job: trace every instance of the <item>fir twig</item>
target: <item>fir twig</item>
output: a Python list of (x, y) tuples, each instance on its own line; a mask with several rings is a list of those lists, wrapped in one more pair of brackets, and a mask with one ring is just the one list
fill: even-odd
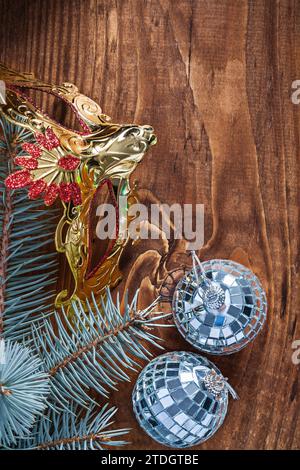
[(24, 141), (29, 141), (33, 138), (31, 132), (19, 126), (4, 122), (0, 119), (3, 136), (0, 140), (0, 196), (1, 200), (0, 211), (0, 337), (14, 340), (23, 338), (31, 332), (31, 322), (42, 318), (45, 313), (52, 309), (51, 302), (55, 294), (54, 289), (58, 269), (57, 255), (54, 251), (50, 254), (48, 247), (53, 243), (54, 221), (57, 216), (56, 211), (52, 211), (51, 216), (43, 219), (44, 207), (41, 201), (28, 199), (27, 190), (10, 191), (5, 188), (4, 181), (13, 168), (13, 157), (24, 154), (21, 146)]
[(12, 340), (24, 339), (31, 332), (31, 322), (40, 319), (48, 312), (50, 300), (54, 294), (48, 290), (56, 282), (57, 258), (55, 253), (46, 253), (53, 236), (52, 229), (53, 216), (43, 220), (41, 216), (43, 213), (41, 201), (29, 201), (25, 191), (8, 191), (3, 182), (13, 168), (13, 160), (16, 155), (23, 155), (21, 144), (31, 139), (32, 135), (27, 129), (5, 122), (0, 119), (0, 131), (2, 130), (0, 141), (0, 287), (0, 445), (6, 445), (16, 442), (17, 437), (23, 438), (28, 435), (36, 418), (46, 407), (46, 400), (49, 390), (49, 377), (44, 371), (42, 362), (32, 350)]
[(114, 439), (128, 433), (128, 429), (121, 429), (109, 430), (108, 428), (113, 425), (112, 419), (117, 410), (115, 407), (108, 408), (108, 405), (104, 405), (99, 413), (97, 407), (93, 407), (84, 414), (83, 411), (73, 406), (59, 414), (49, 410), (46, 416), (37, 422), (30, 437), (25, 440), (21, 440), (18, 444), (18, 449), (47, 450), (102, 450), (108, 447), (125, 445), (126, 441)]
[(119, 299), (115, 305), (107, 289), (106, 300), (102, 299), (99, 307), (94, 297), (91, 305), (87, 302), (85, 307), (83, 303), (73, 303), (74, 318), (72, 324), (64, 312), (62, 319), (58, 312), (54, 314), (55, 322), (51, 318), (45, 321), (40, 327), (33, 325), (33, 338), (36, 349), (40, 351), (40, 355), (46, 364), (47, 370), (52, 378), (52, 390), (53, 406), (67, 407), (69, 402), (73, 400), (78, 404), (84, 406), (92, 400), (87, 393), (90, 388), (107, 397), (109, 389), (116, 389), (117, 381), (130, 381), (127, 370), (135, 371), (141, 366), (137, 359), (148, 360), (152, 355), (149, 349), (150, 344), (163, 349), (159, 343), (161, 339), (152, 333), (153, 328), (158, 326), (158, 321), (170, 315), (154, 312), (157, 302), (153, 302), (150, 306), (140, 312), (137, 308), (138, 291), (131, 303), (125, 302), (125, 308), (122, 314)]
[(44, 372), (42, 362), (31, 350), (15, 342), (6, 341), (4, 346), (4, 340), (0, 340), (1, 345), (0, 358), (0, 445), (6, 445), (16, 442), (16, 436), (21, 437), (28, 435), (37, 415), (41, 413), (46, 407), (46, 400), (50, 390), (49, 383), (49, 376)]

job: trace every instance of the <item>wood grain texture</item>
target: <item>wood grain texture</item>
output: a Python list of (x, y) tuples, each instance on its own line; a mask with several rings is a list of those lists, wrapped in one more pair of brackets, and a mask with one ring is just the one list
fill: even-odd
[[(297, 0), (238, 0), (144, 0), (62, 1), (56, 0), (0, 1), (0, 60), (19, 70), (33, 71), (40, 78), (58, 83), (68, 81), (76, 83), (83, 92), (99, 102), (107, 114), (122, 122), (151, 123), (158, 134), (158, 144), (147, 155), (134, 174), (139, 183), (141, 199), (150, 202), (156, 200), (167, 203), (205, 203), (205, 245), (200, 252), (201, 259), (229, 258), (249, 266), (260, 278), (268, 294), (269, 312), (267, 325), (256, 341), (244, 350), (232, 356), (213, 359), (240, 395), (240, 402), (231, 401), (226, 422), (215, 436), (198, 448), (207, 449), (300, 449), (300, 426), (299, 367), (292, 364), (292, 342), (300, 337), (299, 306), (299, 175), (299, 131), (300, 107), (291, 103), (291, 83), (300, 77), (300, 9)], [(142, 242), (126, 249), (122, 261), (124, 280), (120, 287), (142, 288), (142, 302), (146, 302), (155, 296), (168, 272), (189, 263), (184, 242), (170, 243), (157, 240)], [(130, 437), (132, 449), (157, 449), (162, 448), (145, 435), (136, 424), (129, 402), (135, 375), (131, 384), (120, 386), (120, 391), (111, 395), (111, 401), (120, 408), (117, 420), (117, 426), (133, 428)], [(191, 349), (174, 329), (161, 332), (168, 350)]]

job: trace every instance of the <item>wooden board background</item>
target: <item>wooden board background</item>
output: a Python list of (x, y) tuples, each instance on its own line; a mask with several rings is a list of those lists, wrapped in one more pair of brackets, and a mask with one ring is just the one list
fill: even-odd
[[(77, 84), (83, 92), (99, 102), (107, 114), (120, 121), (153, 124), (158, 136), (158, 144), (147, 155), (134, 175), (145, 198), (170, 203), (205, 203), (205, 245), (200, 253), (202, 259), (220, 257), (236, 260), (252, 268), (262, 281), (268, 295), (269, 311), (267, 326), (257, 340), (242, 352), (228, 357), (214, 359), (241, 397), (239, 402), (231, 402), (225, 424), (213, 438), (198, 448), (205, 449), (300, 449), (300, 429), (299, 366), (292, 365), (292, 342), (300, 337), (299, 306), (299, 125), (300, 107), (291, 103), (291, 83), (300, 77), (300, 6), (298, 0), (175, 0), (71, 0), (63, 2), (58, 0), (0, 1), (0, 60), (21, 71), (32, 71), (41, 78), (58, 83), (68, 80)], [(183, 243), (168, 246), (159, 240), (155, 242), (144, 242), (125, 251), (122, 264), (127, 286), (133, 291), (141, 283), (143, 303), (153, 297), (167, 271), (189, 262)], [(139, 429), (129, 405), (132, 384), (121, 386), (119, 392), (112, 395), (111, 401), (120, 408), (116, 425), (132, 428), (130, 449), (161, 449)], [(164, 332), (167, 350), (190, 349), (175, 330)]]

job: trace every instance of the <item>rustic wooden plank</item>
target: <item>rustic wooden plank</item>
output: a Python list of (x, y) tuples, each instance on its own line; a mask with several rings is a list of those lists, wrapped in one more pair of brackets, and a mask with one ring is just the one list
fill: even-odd
[[(204, 259), (223, 257), (239, 261), (248, 266), (260, 277), (267, 291), (270, 308), (267, 327), (254, 344), (234, 356), (214, 359), (241, 396), (240, 402), (231, 402), (225, 425), (202, 449), (295, 449), (300, 447), (299, 396), (299, 369), (291, 361), (293, 339), (300, 339), (300, 327), (298, 318), (299, 282), (299, 107), (291, 104), (291, 82), (299, 77), (300, 15), (297, 2), (290, 0), (273, 1), (195, 0), (136, 0), (74, 1), (62, 2), (57, 0), (13, 1), (1, 0), (0, 60), (17, 69), (32, 71), (42, 78), (56, 82), (73, 81), (85, 93), (100, 102), (106, 113), (123, 122), (151, 123), (157, 131), (158, 145), (148, 153), (133, 177), (139, 182), (141, 199), (149, 203), (153, 200), (169, 203), (205, 203), (205, 245), (199, 254)], [(125, 280), (119, 288), (130, 287), (131, 292), (142, 284), (142, 303), (154, 297), (168, 271), (188, 262), (184, 242), (169, 245), (159, 240), (145, 241), (127, 249), (121, 261)], [(112, 395), (112, 402), (120, 407), (117, 425), (132, 428), (130, 449), (161, 449), (140, 430), (128, 405), (135, 376), (133, 382)], [(167, 350), (191, 349), (175, 332), (164, 332)]]

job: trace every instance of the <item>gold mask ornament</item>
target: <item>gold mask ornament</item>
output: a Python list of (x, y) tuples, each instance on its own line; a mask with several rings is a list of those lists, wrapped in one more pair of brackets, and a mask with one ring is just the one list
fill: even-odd
[[(70, 305), (71, 301), (89, 299), (92, 292), (96, 295), (102, 293), (106, 287), (114, 287), (122, 277), (119, 268), (120, 257), (129, 237), (119, 234), (119, 218), (127, 220), (127, 211), (131, 205), (137, 201), (134, 189), (130, 187), (129, 178), (151, 145), (157, 143), (152, 127), (112, 123), (109, 117), (103, 113), (99, 105), (79, 92), (77, 87), (69, 82), (59, 86), (42, 82), (29, 73), (18, 73), (0, 64), (0, 80), (4, 81), (6, 86), (6, 103), (0, 105), (0, 122), (5, 120), (31, 130), (32, 139), (23, 143), (22, 147), (24, 155), (17, 156), (14, 163), (20, 168), (7, 177), (5, 184), (10, 189), (28, 187), (29, 198), (43, 197), (46, 205), (51, 205), (59, 198), (63, 204), (63, 214), (56, 228), (55, 241), (57, 251), (66, 255), (74, 282), (73, 291), (63, 290), (56, 297), (56, 306)], [(32, 101), (27, 93), (28, 89), (39, 90), (56, 96), (68, 104), (76, 116), (83, 130), (82, 132), (69, 129), (60, 124), (41, 111)], [(95, 227), (97, 206), (104, 203), (112, 204), (116, 212), (116, 224), (113, 237), (102, 241), (96, 236)], [(127, 207), (123, 213), (119, 215), (119, 204), (120, 196), (127, 196)]]

